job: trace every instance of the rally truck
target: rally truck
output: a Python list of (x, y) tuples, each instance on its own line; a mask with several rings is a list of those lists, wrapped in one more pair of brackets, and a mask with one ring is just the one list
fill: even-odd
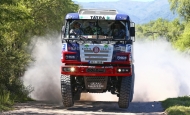
[[(133, 44), (135, 40), (135, 23), (131, 21), (130, 17), (126, 14), (121, 14), (116, 11), (118, 10), (106, 9), (79, 9), (79, 11), (75, 13), (68, 13), (65, 18), (61, 33), (62, 46), (61, 59), (62, 64), (61, 69), (61, 86), (62, 102), (65, 107), (70, 107), (74, 105), (74, 101), (80, 100), (81, 93), (100, 93), (109, 92), (118, 96), (118, 104), (119, 108), (128, 108), (129, 104), (133, 100), (134, 88), (135, 74), (134, 69)], [(117, 35), (115, 34), (120, 33)]]

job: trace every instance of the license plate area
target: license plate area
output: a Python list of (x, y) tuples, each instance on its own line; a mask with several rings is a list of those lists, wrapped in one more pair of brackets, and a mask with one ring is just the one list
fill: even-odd
[(89, 61), (89, 64), (103, 64), (103, 61)]
[(105, 71), (105, 69), (103, 68), (87, 68), (86, 71), (88, 73), (104, 73)]
[(107, 87), (107, 81), (108, 77), (84, 77), (85, 81), (85, 85), (86, 89), (106, 89)]

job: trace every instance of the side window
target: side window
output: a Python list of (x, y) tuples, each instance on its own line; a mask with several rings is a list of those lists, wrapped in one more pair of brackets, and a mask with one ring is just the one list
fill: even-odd
[(70, 26), (69, 27), (70, 24), (69, 23), (71, 22), (67, 21), (66, 20), (65, 28), (65, 32), (64, 37), (69, 38), (69, 34)]
[(125, 28), (126, 26), (125, 32), (126, 30), (126, 39), (129, 40), (129, 32), (128, 23), (126, 21), (126, 25)]
[(115, 21), (113, 25), (112, 36), (116, 39), (122, 39), (126, 38), (126, 29), (125, 25), (127, 25), (122, 21)]

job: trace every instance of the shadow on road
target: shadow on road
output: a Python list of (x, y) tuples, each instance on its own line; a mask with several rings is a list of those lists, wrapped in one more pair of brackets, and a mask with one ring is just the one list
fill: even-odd
[(67, 110), (72, 111), (86, 111), (103, 112), (112, 112), (133, 113), (148, 113), (159, 112), (163, 112), (163, 109), (160, 102), (134, 102), (130, 103), (129, 108), (127, 109), (122, 109), (118, 107), (118, 103), (116, 102), (104, 102), (100, 101), (96, 102), (89, 102), (77, 101), (79, 102), (75, 102), (75, 106), (70, 108), (67, 108)]

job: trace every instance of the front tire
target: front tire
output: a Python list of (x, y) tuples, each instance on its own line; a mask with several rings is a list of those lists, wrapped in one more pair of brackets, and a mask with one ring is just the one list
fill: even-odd
[(134, 93), (134, 88), (135, 78), (134, 65), (132, 65), (132, 82), (131, 91), (130, 98), (130, 102), (132, 102)]
[(64, 107), (70, 107), (74, 105), (73, 95), (72, 94), (71, 79), (70, 75), (61, 75), (61, 86), (62, 100)]
[(121, 82), (120, 90), (119, 95), (119, 101), (118, 102), (119, 108), (128, 108), (131, 97), (131, 87), (132, 83), (131, 85), (132, 77), (131, 76), (129, 77), (122, 77)]

